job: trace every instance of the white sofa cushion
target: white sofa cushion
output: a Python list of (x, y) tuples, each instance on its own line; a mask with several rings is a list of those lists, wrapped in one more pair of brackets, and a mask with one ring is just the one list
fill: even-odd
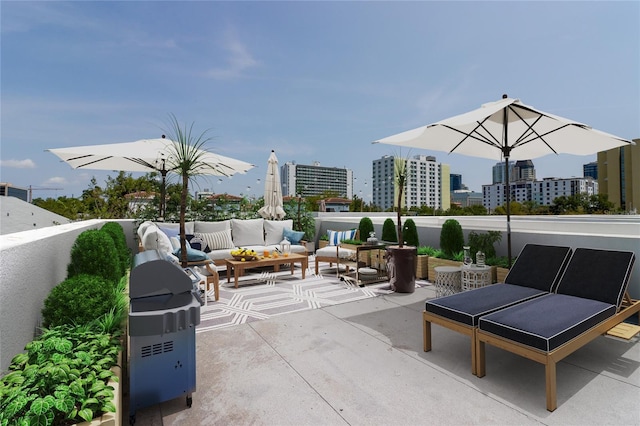
[(147, 227), (142, 239), (142, 244), (145, 250), (158, 250), (164, 253), (171, 253), (173, 249), (171, 242), (168, 236), (163, 232), (159, 230), (157, 226), (153, 225), (154, 226)]
[[(162, 229), (172, 230), (175, 234), (176, 232), (179, 236), (180, 224), (181, 223), (179, 223), (156, 222), (155, 224)], [(188, 221), (190, 222), (185, 222), (185, 234), (193, 234), (194, 232), (194, 222), (192, 221)]]
[(231, 228), (231, 224), (230, 220), (225, 220), (223, 221), (210, 222), (200, 221), (195, 221), (195, 228), (194, 232), (201, 233), (207, 233), (218, 232), (232, 229)]
[(232, 240), (231, 234), (231, 230), (225, 230), (217, 232), (203, 233), (196, 232), (194, 236), (200, 239), (205, 243), (205, 247), (201, 250), (207, 252), (221, 249), (230, 249), (234, 248), (234, 244)]
[(274, 220), (264, 220), (265, 244), (269, 245), (278, 244), (283, 240), (284, 229), (292, 229), (293, 223), (292, 218), (287, 220), (276, 221)]
[(234, 244), (236, 247), (259, 246), (265, 246), (264, 233), (264, 219), (260, 218), (261, 219), (249, 219), (243, 220), (235, 219), (231, 219), (232, 235)]

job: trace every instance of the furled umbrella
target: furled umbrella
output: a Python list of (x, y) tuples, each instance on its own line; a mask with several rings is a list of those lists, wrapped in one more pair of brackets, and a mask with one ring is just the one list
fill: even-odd
[(507, 226), (508, 260), (511, 264), (510, 190), (508, 167), (510, 159), (530, 159), (552, 154), (588, 155), (626, 145), (634, 144), (634, 142), (596, 130), (587, 125), (565, 118), (546, 113), (525, 104), (504, 94), (501, 100), (484, 104), (478, 109), (431, 124), (384, 138), (373, 142), (399, 146), (434, 150), (492, 159), (505, 159), (505, 175)]
[[(172, 159), (176, 143), (164, 136), (160, 139), (145, 139), (131, 142), (50, 149), (46, 149), (70, 165), (74, 169), (82, 168), (86, 169), (137, 172), (147, 172), (156, 171), (160, 173), (162, 177), (160, 204), (160, 216), (164, 218), (165, 208), (166, 175), (173, 170)], [(209, 152), (205, 152), (199, 160), (208, 166), (199, 174), (219, 176), (230, 176), (237, 173), (245, 173), (255, 166), (243, 161)]]
[(267, 219), (283, 219), (286, 214), (283, 208), (283, 201), (281, 184), (277, 158), (275, 152), (272, 150), (268, 160), (268, 164), (265, 182), (264, 206), (258, 210), (258, 214)]

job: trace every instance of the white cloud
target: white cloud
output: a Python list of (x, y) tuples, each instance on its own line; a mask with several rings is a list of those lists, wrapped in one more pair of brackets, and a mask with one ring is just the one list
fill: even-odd
[(67, 182), (67, 180), (63, 177), (54, 177), (47, 179), (44, 183), (47, 185), (55, 185), (66, 184)]
[(210, 69), (207, 73), (208, 76), (215, 79), (230, 79), (240, 77), (245, 70), (255, 67), (259, 64), (257, 60), (255, 60), (247, 48), (235, 35), (228, 31), (227, 40), (223, 48), (230, 53), (227, 59), (227, 66)]
[(12, 168), (25, 169), (30, 168), (34, 168), (36, 167), (35, 163), (30, 159), (26, 159), (22, 160), (9, 159), (11, 160), (2, 160), (1, 159), (0, 164), (2, 167)]

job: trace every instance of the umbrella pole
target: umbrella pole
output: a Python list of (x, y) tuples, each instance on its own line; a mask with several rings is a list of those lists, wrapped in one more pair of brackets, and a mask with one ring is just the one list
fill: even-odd
[(508, 167), (509, 165), (509, 158), (508, 154), (505, 158), (505, 175), (506, 197), (506, 204), (507, 226), (507, 234), (508, 256), (508, 264), (510, 269), (511, 263), (511, 237), (510, 214), (510, 194), (509, 171)]
[(161, 171), (162, 180), (161, 187), (161, 188), (160, 211), (159, 212), (161, 220), (164, 221), (165, 216), (166, 202), (166, 178), (167, 172), (164, 165), (164, 159), (163, 161), (163, 167)]

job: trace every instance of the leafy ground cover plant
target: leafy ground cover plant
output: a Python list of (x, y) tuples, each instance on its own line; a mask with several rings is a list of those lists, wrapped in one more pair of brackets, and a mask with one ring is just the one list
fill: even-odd
[(0, 425), (67, 425), (83, 421), (89, 421), (99, 414), (117, 411), (112, 402), (114, 395), (114, 388), (108, 385), (109, 380), (117, 381), (117, 377), (111, 368), (116, 365), (121, 346), (119, 335), (96, 332), (93, 326), (72, 327), (68, 326), (60, 326), (46, 330), (40, 338), (29, 343), (25, 348), (27, 352), (14, 357), (9, 368), (10, 372), (0, 380)]
[(440, 251), (430, 246), (419, 246), (417, 249), (417, 254), (420, 255), (427, 255), (433, 257), (437, 257), (436, 253)]

